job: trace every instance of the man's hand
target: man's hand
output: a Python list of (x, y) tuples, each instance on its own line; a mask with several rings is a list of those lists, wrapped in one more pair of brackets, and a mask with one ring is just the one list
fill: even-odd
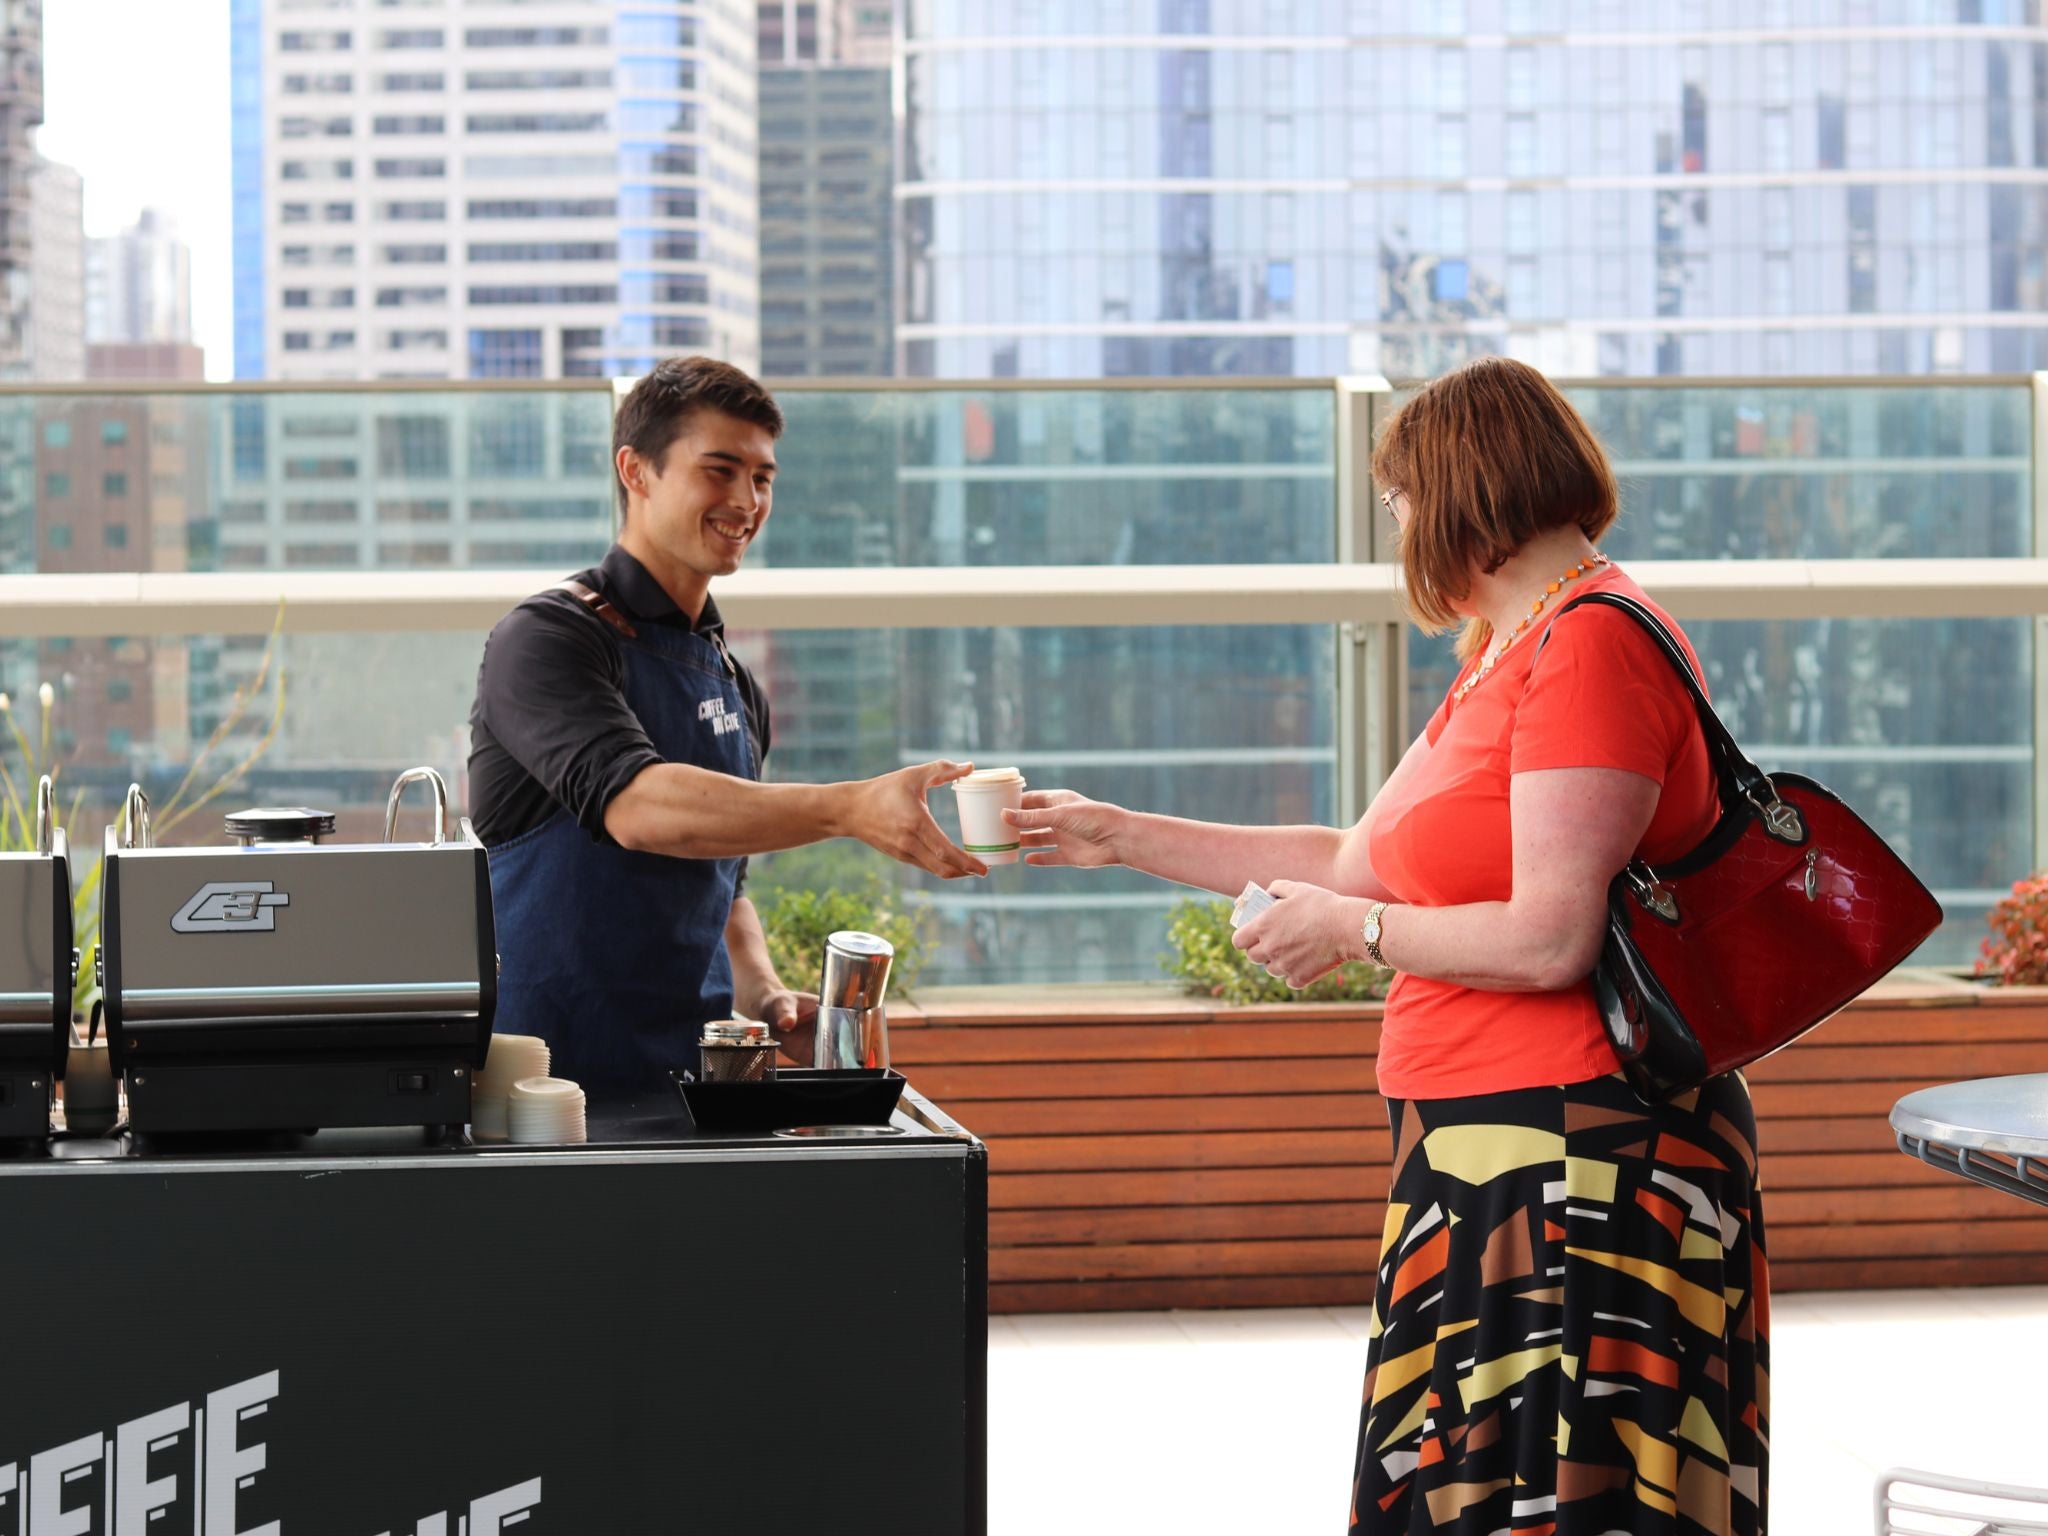
[(1361, 924), (1365, 903), (1313, 885), (1277, 879), (1267, 887), (1276, 904), (1237, 930), (1232, 943), (1273, 975), (1298, 991), (1344, 963), (1359, 957), (1362, 950)]
[(757, 1005), (759, 1019), (770, 1026), (782, 1055), (797, 1065), (810, 1068), (815, 1062), (815, 1027), (820, 1001), (815, 993), (798, 993), (783, 989), (769, 992)]
[(1029, 791), (1023, 796), (1023, 810), (1004, 810), (1004, 820), (1018, 829), (1026, 863), (1037, 865), (1067, 865), (1077, 867), (1100, 867), (1122, 862), (1116, 846), (1117, 823), (1126, 814), (1116, 805), (1090, 800), (1068, 789)]
[(987, 866), (951, 843), (932, 816), (926, 799), (930, 790), (957, 781), (973, 771), (973, 765), (941, 760), (908, 768), (854, 784), (846, 832), (892, 858), (947, 879), (987, 875)]

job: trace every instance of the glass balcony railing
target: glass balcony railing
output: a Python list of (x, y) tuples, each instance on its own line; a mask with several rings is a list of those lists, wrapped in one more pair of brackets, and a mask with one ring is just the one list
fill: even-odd
[[(1370, 621), (1342, 626), (1275, 591), (1243, 622), (1160, 621), (1096, 601), (1076, 623), (1055, 593), (1026, 623), (932, 627), (860, 592), (879, 570), (910, 571), (944, 589), (950, 572), (1129, 567), (1134, 612), (1150, 565), (1253, 569), (1390, 558), (1360, 456), (1400, 392), (1355, 381), (788, 388), (777, 510), (749, 569), (843, 574), (851, 627), (749, 630), (737, 603), (735, 646), (767, 680), (774, 711), (774, 778), (858, 777), (941, 754), (1017, 763), (1031, 780), (1192, 817), (1250, 822), (1335, 821), (1373, 775), (1357, 761), (1372, 730), (1399, 745), (1442, 696), (1447, 646)], [(467, 716), (485, 624), (378, 618), (378, 575), (418, 584), (502, 568), (512, 595), (595, 561), (612, 536), (611, 385), (0, 392), (0, 571), (9, 576), (224, 573), (285, 600), (282, 716), (232, 801), (328, 804), (370, 835), (394, 774), (418, 762), (441, 767), (463, 801)], [(1570, 391), (1613, 454), (1626, 507), (1609, 549), (1649, 571), (1671, 561), (2031, 558), (2041, 520), (2032, 446), (2040, 385), (2023, 378), (1866, 383), (1598, 381)], [(1737, 617), (1690, 620), (1721, 709), (1761, 762), (1811, 772), (1842, 792), (1913, 860), (1951, 914), (1922, 959), (1960, 964), (1972, 955), (1989, 902), (2042, 858), (2036, 799), (2039, 615), (1975, 616), (1964, 599), (1909, 618), (1878, 597), (1843, 605), (1776, 588)], [(272, 608), (244, 603), (229, 624), (201, 612), (116, 633), (102, 592), (90, 624), (38, 605), (6, 621), (0, 679), (34, 744), (39, 684), (53, 687), (50, 745), (90, 846), (131, 777), (165, 797), (203, 753), (200, 781), (265, 740), (275, 695), (250, 704)], [(1174, 888), (1126, 873), (1005, 869), (968, 889), (914, 878), (857, 846), (838, 844), (755, 860), (756, 888), (884, 877), (933, 903), (941, 941), (925, 979), (945, 984), (1156, 979)], [(292, 605), (341, 571), (356, 573), (361, 598)], [(1362, 639), (1400, 656), (1402, 670), (1352, 664)]]

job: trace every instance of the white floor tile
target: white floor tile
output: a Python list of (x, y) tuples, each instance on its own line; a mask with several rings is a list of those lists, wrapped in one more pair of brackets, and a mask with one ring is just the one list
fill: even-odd
[(1315, 1343), (1342, 1347), (1352, 1342), (1350, 1333), (1323, 1309), (1180, 1310), (1167, 1314), (1193, 1343), (1249, 1346), (1263, 1343), (1284, 1344)]
[(1173, 1323), (1170, 1313), (1103, 1313), (1048, 1315), (1019, 1314), (1009, 1319), (1027, 1343), (1033, 1347), (1071, 1349), (1082, 1346), (1119, 1346), (1152, 1345), (1186, 1347), (1190, 1342), (1187, 1335)]
[(1354, 1339), (1365, 1341), (1370, 1338), (1372, 1312), (1370, 1306), (1326, 1307), (1325, 1312)]
[(1970, 1310), (1986, 1316), (2027, 1320), (2048, 1324), (2048, 1286), (2021, 1286), (2017, 1287), (1988, 1287), (1944, 1293), (1955, 1298)]
[[(1943, 1289), (1908, 1291), (1824, 1292), (1796, 1293), (1781, 1299), (1801, 1316), (1830, 1325), (1861, 1328), (1877, 1323), (1896, 1324), (1925, 1321), (1937, 1322), (1966, 1310), (1960, 1298), (1969, 1293)], [(1778, 1308), (1774, 1297), (1774, 1320)]]
[[(990, 1530), (997, 1536), (1113, 1536), (1170, 1529), (1178, 1536), (1343, 1536), (1369, 1313), (1363, 1308), (993, 1318), (990, 1357)], [(1904, 1465), (2000, 1482), (2048, 1485), (2048, 1463), (2038, 1431), (2040, 1383), (2048, 1361), (2048, 1286), (1973, 1290), (1794, 1294), (1780, 1299), (1773, 1313), (1772, 1530), (1797, 1536), (1861, 1536), (1872, 1529), (1871, 1501), (1879, 1472)]]
[(1328, 1344), (1263, 1341), (1195, 1343), (1183, 1334), (1175, 1347), (1130, 1349), (1075, 1343), (993, 1352), (990, 1361), (990, 1530), (998, 1536), (1040, 1536), (1049, 1532), (1339, 1532), (1348, 1510), (1351, 1447), (1363, 1354), (1338, 1335)]

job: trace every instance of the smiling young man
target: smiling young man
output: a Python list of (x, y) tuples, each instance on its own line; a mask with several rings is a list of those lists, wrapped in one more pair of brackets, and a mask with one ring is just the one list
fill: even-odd
[(617, 411), (613, 459), (625, 519), (618, 540), (599, 565), (525, 601), (495, 627), (485, 646), (471, 718), (470, 786), (475, 827), (488, 848), (501, 965), (495, 1029), (547, 1039), (555, 1073), (609, 1098), (660, 1092), (673, 1068), (694, 1068), (701, 1024), (737, 1014), (770, 1022), (787, 1052), (806, 1062), (816, 997), (787, 988), (771, 964), (755, 907), (742, 893), (746, 856), (846, 835), (947, 879), (987, 872), (943, 835), (927, 809), (927, 791), (962, 776), (972, 766), (938, 761), (869, 780), (823, 785), (760, 783), (770, 737), (769, 706), (756, 679), (728, 652), (710, 581), (735, 572), (771, 512), (782, 412), (765, 389), (741, 370), (705, 357), (667, 360), (638, 383)]

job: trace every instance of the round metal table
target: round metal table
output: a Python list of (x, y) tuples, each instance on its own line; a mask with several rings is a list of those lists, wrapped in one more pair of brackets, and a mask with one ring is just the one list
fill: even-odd
[[(1967, 1081), (1918, 1090), (1897, 1101), (1889, 1117), (1899, 1148), (1929, 1165), (2043, 1206), (2048, 1206), (2048, 1074), (2029, 1074)], [(1879, 1479), (1877, 1513), (1880, 1536), (1927, 1531), (1926, 1516), (1991, 1536), (2001, 1533), (2048, 1533), (2048, 1491), (1894, 1468)], [(1966, 1495), (1971, 1503), (1942, 1504), (1917, 1489)], [(2001, 1511), (1985, 1501), (1996, 1500), (2011, 1506)]]
[(2048, 1206), (2048, 1074), (2029, 1074), (1960, 1082), (1916, 1091), (1899, 1100), (1889, 1116), (1900, 1149), (1929, 1165), (2044, 1206)]

